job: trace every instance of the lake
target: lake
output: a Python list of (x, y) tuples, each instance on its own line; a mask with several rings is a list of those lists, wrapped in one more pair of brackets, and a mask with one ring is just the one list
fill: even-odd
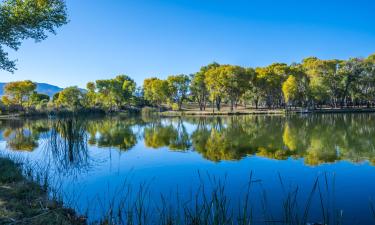
[[(67, 205), (88, 216), (90, 221), (102, 218), (109, 212), (116, 214), (118, 208), (126, 209), (127, 201), (133, 201), (135, 206), (143, 207), (150, 212), (142, 218), (149, 224), (158, 224), (155, 220), (159, 214), (178, 211), (185, 215), (195, 211), (196, 206), (220, 205), (228, 208), (214, 208), (220, 214), (228, 213), (229, 217), (245, 210), (250, 214), (254, 224), (284, 224), (287, 219), (306, 218), (306, 222), (338, 222), (342, 220), (344, 224), (374, 224), (375, 220), (371, 210), (371, 199), (375, 197), (375, 114), (324, 114), (318, 115), (268, 116), (185, 117), (165, 118), (140, 116), (128, 117), (0, 120), (0, 154), (23, 159), (33, 167), (34, 176), (48, 170), (50, 187), (58, 193)], [(211, 202), (218, 197), (216, 202)]]

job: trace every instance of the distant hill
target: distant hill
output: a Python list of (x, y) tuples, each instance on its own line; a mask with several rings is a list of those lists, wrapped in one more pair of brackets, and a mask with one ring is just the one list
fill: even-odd
[[(52, 97), (54, 94), (62, 90), (60, 87), (45, 83), (37, 83), (37, 87), (36, 92), (46, 94)], [(3, 89), (6, 84), (7, 83), (1, 83), (0, 81), (0, 96), (4, 94), (3, 91), (4, 93)]]

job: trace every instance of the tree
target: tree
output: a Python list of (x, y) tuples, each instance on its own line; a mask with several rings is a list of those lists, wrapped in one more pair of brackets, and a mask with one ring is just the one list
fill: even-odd
[(134, 100), (136, 89), (136, 84), (133, 79), (128, 78), (130, 79), (126, 79), (123, 83), (122, 89), (123, 93), (123, 97), (124, 97), (126, 103), (129, 104), (132, 102), (134, 102)]
[(225, 88), (223, 84), (219, 79), (218, 75), (220, 74), (220, 70), (219, 67), (213, 67), (207, 71), (205, 78), (205, 82), (209, 91), (211, 101), (213, 106), (213, 111), (214, 109), (214, 105), (216, 105), (217, 110), (220, 111), (221, 107), (221, 102), (225, 95)]
[(8, 98), (9, 102), (12, 103), (18, 104), (22, 106), (24, 101), (27, 101), (29, 97), (34, 91), (36, 88), (36, 84), (29, 80), (24, 80), (26, 81), (19, 81), (7, 83), (4, 87), (4, 91), (7, 96), (5, 97)]
[(129, 76), (125, 75), (119, 75), (113, 79), (101, 80), (96, 80), (96, 87), (98, 91), (99, 95), (98, 96), (101, 101), (102, 106), (112, 111), (114, 106), (118, 108), (125, 104), (129, 104), (133, 98), (136, 87), (135, 82)]
[(171, 101), (176, 104), (177, 104), (178, 108), (178, 110), (181, 110), (183, 101), (187, 98), (187, 93), (188, 95), (190, 81), (189, 76), (182, 74), (180, 75), (170, 76), (167, 78), (168, 88), (168, 92), (170, 96)]
[(302, 67), (310, 81), (309, 82), (309, 87), (311, 95), (310, 97), (313, 105), (315, 106), (316, 102), (319, 105), (326, 104), (328, 103), (335, 107), (341, 94), (341, 76), (337, 73), (338, 65), (342, 61), (338, 60), (321, 60), (315, 57), (310, 57), (302, 60)]
[(296, 76), (290, 75), (287, 79), (283, 84), (282, 86), (282, 90), (284, 95), (285, 101), (287, 103), (293, 102), (297, 97), (298, 93), (298, 86), (297, 81), (295, 77)]
[(153, 104), (158, 106), (160, 108), (161, 104), (166, 102), (168, 98), (168, 84), (166, 81), (156, 78), (148, 78), (150, 79), (145, 79), (143, 84), (144, 96), (145, 100), (146, 100)]
[(44, 94), (40, 93), (38, 93), (35, 91), (30, 95), (29, 100), (29, 106), (35, 105), (35, 106), (39, 104), (43, 101), (44, 102), (48, 102), (50, 99), (49, 95)]
[(269, 108), (281, 105), (282, 101), (282, 89), (281, 91), (283, 81), (287, 78), (290, 69), (288, 65), (283, 63), (275, 63), (265, 67), (256, 69), (256, 82), (260, 92), (261, 98), (265, 99), (267, 107)]
[(207, 71), (213, 68), (220, 66), (218, 63), (214, 62), (206, 66), (201, 67), (200, 71), (194, 74), (191, 79), (190, 90), (193, 97), (196, 102), (197, 100), (200, 110), (200, 111), (205, 110), (206, 106), (206, 102), (209, 96), (209, 93), (205, 79), (206, 79), (206, 75)]
[(237, 106), (237, 103), (241, 97), (249, 87), (249, 83), (251, 79), (251, 77), (244, 68), (243, 68), (239, 66), (232, 66), (228, 65), (226, 66), (222, 66), (221, 69), (220, 78), (219, 78), (223, 83), (225, 91), (230, 100), (231, 104), (230, 110), (233, 111), (234, 106)]
[(15, 65), (15, 61), (8, 58), (8, 53), (4, 51), (4, 46), (17, 51), (24, 39), (32, 39), (38, 42), (47, 38), (47, 32), (55, 34), (57, 28), (67, 23), (66, 7), (63, 0), (5, 0), (0, 3), (0, 69), (12, 72), (16, 69)]
[(82, 106), (81, 101), (84, 97), (84, 95), (80, 89), (78, 87), (74, 86), (72, 87), (68, 87), (59, 92), (58, 96), (55, 103), (58, 105), (56, 106), (61, 106), (66, 108), (74, 112), (76, 111)]
[(364, 65), (362, 60), (357, 58), (352, 58), (347, 61), (343, 62), (339, 65), (338, 73), (342, 76), (341, 80), (343, 89), (342, 90), (341, 103), (341, 107), (346, 106), (347, 106), (347, 98), (351, 97), (349, 96), (348, 96), (351, 91), (354, 87), (355, 83), (359, 80), (361, 75), (364, 70)]
[(86, 86), (87, 92), (85, 96), (84, 102), (84, 106), (86, 107), (93, 108), (96, 106), (97, 97), (97, 93), (95, 92), (96, 86), (94, 82), (88, 82)]
[(216, 101), (217, 109), (220, 110), (220, 104), (221, 100), (224, 96), (228, 97), (231, 103), (231, 112), (240, 98), (245, 92), (249, 85), (251, 77), (244, 68), (238, 66), (226, 65), (222, 65), (217, 67), (212, 68), (207, 71), (206, 80), (207, 86), (210, 91), (212, 101)]

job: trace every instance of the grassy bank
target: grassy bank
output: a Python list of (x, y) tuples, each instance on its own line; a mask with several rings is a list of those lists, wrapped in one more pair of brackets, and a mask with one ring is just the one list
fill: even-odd
[(56, 224), (65, 225), (75, 225), (86, 224), (85, 218), (79, 218), (72, 209), (64, 208), (62, 204), (57, 201), (49, 199), (46, 188), (26, 178), (22, 173), (21, 166), (8, 159), (0, 158), (0, 224), (41, 224), (52, 225)]

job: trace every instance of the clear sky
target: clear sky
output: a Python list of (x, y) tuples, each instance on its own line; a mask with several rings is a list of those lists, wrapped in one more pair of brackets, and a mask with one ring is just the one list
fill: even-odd
[(333, 58), (346, 59), (350, 57), (364, 57), (375, 52), (375, 0), (369, 0), (253, 0), (74, 0), (66, 0), (70, 22), (59, 30), (56, 36), (52, 35), (45, 41), (38, 43), (26, 41), (17, 52), (10, 52), (10, 57), (18, 59), (17, 65), (18, 70), (13, 74), (0, 70), (0, 82), (29, 79), (34, 81), (51, 83), (63, 87), (75, 85), (82, 87), (89, 81), (111, 78), (119, 74), (128, 74), (140, 85), (146, 77), (156, 76), (162, 78), (172, 74), (188, 74), (198, 71), (201, 66), (214, 61), (251, 67), (262, 66), (275, 62), (299, 62), (303, 57), (314, 56), (324, 59)]

